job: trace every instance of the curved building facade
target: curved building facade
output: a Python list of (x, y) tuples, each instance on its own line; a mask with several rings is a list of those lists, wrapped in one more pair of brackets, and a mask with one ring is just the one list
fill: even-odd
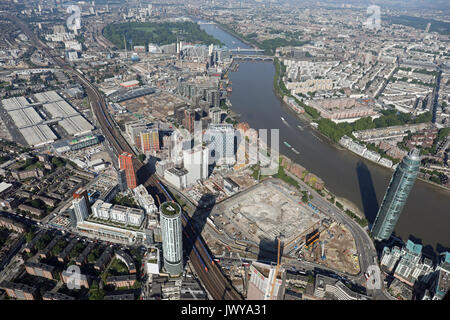
[(408, 196), (413, 186), (420, 168), (420, 161), (419, 150), (413, 149), (403, 159), (396, 169), (393, 175), (372, 228), (372, 234), (375, 240), (385, 240), (389, 239), (399, 218), (405, 204)]
[(183, 271), (183, 257), (182, 234), (181, 207), (177, 203), (171, 202), (163, 202), (160, 207), (160, 215), (162, 239), (163, 248), (164, 266), (165, 270), (171, 275), (175, 276), (181, 274)]

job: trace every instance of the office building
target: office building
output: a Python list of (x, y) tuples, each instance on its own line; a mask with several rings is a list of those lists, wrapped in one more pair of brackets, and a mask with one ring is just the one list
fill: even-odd
[(448, 292), (450, 288), (450, 252), (443, 252), (440, 256), (440, 260), (435, 272), (434, 279), (430, 291), (432, 300), (442, 300)]
[(430, 259), (424, 258), (422, 260), (422, 245), (416, 244), (410, 240), (408, 240), (405, 247), (402, 250), (400, 259), (394, 273), (394, 277), (407, 284), (413, 286), (416, 281), (420, 279), (424, 283), (428, 282), (431, 275), (433, 271), (433, 265)]
[(208, 145), (210, 152), (211, 161), (208, 163), (213, 163), (214, 162), (219, 165), (224, 165), (233, 166), (236, 160), (235, 157), (235, 137), (233, 125), (229, 124), (211, 124), (206, 132), (206, 140), (209, 144)]
[(183, 255), (182, 232), (181, 209), (179, 205), (173, 202), (163, 202), (160, 207), (160, 217), (162, 237), (164, 264), (165, 271), (167, 271), (170, 275), (175, 276), (180, 275), (183, 271)]
[(372, 234), (375, 240), (388, 240), (390, 237), (393, 231), (405, 204), (408, 196), (413, 186), (420, 167), (420, 163), (419, 150), (413, 148), (398, 166), (393, 175), (372, 228)]
[[(248, 286), (247, 299), (250, 300), (278, 300), (279, 292), (282, 288), (282, 284), (283, 282), (282, 278), (283, 271), (279, 272), (276, 274), (275, 270), (275, 266), (270, 265), (263, 263), (257, 262), (253, 262), (250, 266), (250, 274), (251, 274)], [(275, 286), (272, 285), (275, 280)], [(273, 278), (276, 276), (276, 279)]]
[(209, 149), (199, 146), (193, 149), (183, 150), (183, 160), (184, 168), (188, 171), (186, 179), (187, 185), (188, 186), (192, 185), (199, 180), (208, 179)]
[(191, 133), (195, 132), (194, 131), (195, 113), (195, 111), (190, 109), (185, 109), (184, 112), (183, 126)]
[(409, 286), (413, 286), (417, 280), (427, 284), (430, 280), (433, 273), (433, 264), (431, 260), (422, 256), (422, 245), (416, 244), (410, 240), (408, 240), (405, 246), (400, 249), (400, 248), (396, 246), (391, 249), (387, 247), (384, 248), (380, 264), (383, 270), (386, 271), (402, 282), (408, 284)]
[(118, 177), (118, 184), (120, 192), (122, 192), (126, 191), (127, 187), (126, 172), (125, 168), (117, 171)]
[(221, 122), (221, 109), (218, 107), (214, 107), (210, 109), (210, 117), (212, 121), (213, 124), (220, 124)]
[(351, 290), (343, 283), (339, 280), (334, 279), (334, 278), (319, 274), (317, 274), (314, 283), (314, 296), (318, 298), (327, 298), (324, 296), (332, 296), (336, 300), (369, 300), (371, 297), (356, 292)]
[(133, 163), (133, 158), (132, 154), (125, 152), (124, 152), (119, 155), (119, 165), (121, 170), (125, 170), (127, 184), (128, 188), (132, 190), (133, 189), (137, 186), (137, 179), (136, 174)]
[(168, 182), (174, 186), (179, 189), (183, 189), (187, 187), (187, 178), (188, 172), (189, 171), (184, 168), (180, 168), (172, 167), (173, 168), (166, 169), (164, 172), (164, 179)]

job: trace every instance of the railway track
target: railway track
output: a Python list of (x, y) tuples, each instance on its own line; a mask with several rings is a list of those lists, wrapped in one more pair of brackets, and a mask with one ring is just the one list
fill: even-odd
[[(6, 18), (16, 23), (29, 38), (38, 49), (42, 50), (45, 54), (53, 59), (58, 66), (76, 77), (81, 85), (85, 88), (97, 120), (103, 133), (118, 156), (123, 151), (130, 153), (136, 157), (136, 154), (129, 144), (113, 124), (111, 117), (108, 112), (106, 107), (106, 103), (103, 97), (95, 87), (81, 74), (77, 72), (59, 56), (55, 54), (29, 29), (28, 25), (16, 17), (6, 14)], [(214, 262), (203, 240), (192, 227), (185, 216), (183, 222), (184, 229), (183, 234), (184, 238), (183, 245), (188, 245), (190, 241), (194, 241), (189, 257), (192, 264), (198, 276), (212, 297), (218, 300), (242, 300), (242, 297), (225, 276)], [(151, 187), (157, 192), (160, 199), (173, 201), (171, 196), (154, 176), (150, 174), (150, 177), (143, 183), (145, 187)], [(134, 164), (136, 172), (140, 172), (143, 166), (142, 162), (135, 158)]]
[[(230, 282), (224, 275), (215, 262), (208, 250), (203, 239), (190, 222), (190, 217), (182, 211), (183, 237), (183, 245), (186, 250), (190, 249), (189, 257), (198, 276), (202, 281), (207, 290), (215, 300), (241, 300), (243, 299), (240, 293), (234, 288)], [(166, 196), (167, 201), (172, 201), (174, 200), (158, 180), (158, 183)]]

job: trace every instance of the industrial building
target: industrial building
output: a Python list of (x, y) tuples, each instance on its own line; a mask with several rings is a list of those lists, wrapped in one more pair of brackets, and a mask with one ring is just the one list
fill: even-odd
[(155, 89), (150, 87), (144, 86), (139, 88), (128, 90), (121, 90), (110, 95), (109, 98), (112, 101), (117, 103), (137, 98), (147, 95), (155, 93)]
[[(18, 130), (30, 146), (39, 146), (52, 143), (62, 137), (59, 135), (63, 132), (69, 136), (76, 136), (88, 133), (93, 130), (93, 126), (77, 111), (58, 94), (54, 91), (49, 91), (45, 92), (34, 94), (34, 99), (30, 98), (22, 97), (1, 100), (1, 104), (13, 121)], [(59, 130), (51, 129), (57, 124)]]
[(88, 135), (78, 136), (70, 139), (58, 141), (52, 144), (52, 147), (57, 153), (62, 154), (69, 151), (74, 151), (89, 147), (96, 144), (100, 143), (99, 137), (95, 135), (89, 134)]

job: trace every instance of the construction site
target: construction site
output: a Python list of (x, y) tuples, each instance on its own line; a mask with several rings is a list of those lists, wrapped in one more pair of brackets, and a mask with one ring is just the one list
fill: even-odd
[(358, 254), (355, 241), (351, 233), (346, 227), (335, 222), (331, 222), (333, 223), (319, 231), (319, 229), (315, 230), (310, 234), (306, 236), (304, 245), (297, 251), (298, 257), (304, 260), (314, 262), (336, 270), (350, 274), (358, 274), (360, 270), (359, 265)]
[(277, 179), (269, 179), (243, 192), (222, 202), (214, 208), (212, 218), (215, 225), (232, 239), (244, 241), (250, 243), (257, 244), (260, 250), (276, 251), (276, 241), (281, 236), (285, 245), (289, 246), (303, 238), (308, 233), (319, 226), (322, 219), (326, 218), (322, 213), (316, 212), (307, 206), (299, 204), (301, 196), (293, 187)]
[(249, 188), (258, 182), (252, 178), (251, 174), (251, 170), (247, 168), (243, 170), (230, 172), (221, 172), (215, 171), (209, 178), (194, 185), (185, 189), (185, 193), (189, 195), (190, 199), (191, 199), (198, 203), (204, 194), (215, 194), (215, 201), (219, 202), (231, 196), (233, 193), (225, 188), (224, 183), (227, 178), (232, 180), (236, 185), (237, 190), (241, 191)]
[(166, 120), (166, 117), (174, 115), (174, 106), (182, 104), (185, 101), (167, 92), (158, 92), (122, 102), (119, 104), (129, 112), (114, 115), (118, 124), (123, 124), (141, 119), (145, 119), (147, 121)]
[[(275, 262), (280, 254), (284, 257), (304, 260), (316, 263), (332, 269), (350, 274), (358, 274), (360, 270), (356, 244), (352, 234), (347, 228), (321, 213), (318, 209), (301, 202), (301, 194), (294, 188), (277, 179), (269, 179), (217, 204), (210, 215), (208, 223), (216, 230), (216, 234), (203, 234), (209, 241), (209, 245), (213, 253), (219, 255), (226, 249), (239, 253), (247, 258)], [(278, 239), (281, 244), (281, 253), (279, 247)]]

